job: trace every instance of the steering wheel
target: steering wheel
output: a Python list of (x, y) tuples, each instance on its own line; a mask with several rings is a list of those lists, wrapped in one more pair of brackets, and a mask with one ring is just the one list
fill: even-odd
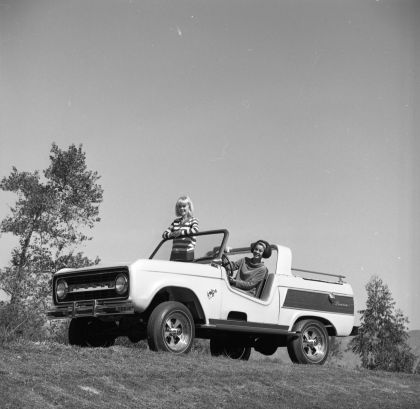
[(229, 259), (226, 254), (222, 254), (221, 258), (222, 260), (222, 265), (226, 270), (228, 278), (232, 277), (234, 272), (234, 268), (232, 263)]

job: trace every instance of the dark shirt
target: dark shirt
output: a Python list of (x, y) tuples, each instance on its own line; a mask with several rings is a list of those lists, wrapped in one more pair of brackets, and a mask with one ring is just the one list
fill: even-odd
[(232, 263), (234, 270), (238, 270), (236, 277), (229, 279), (231, 285), (239, 289), (244, 290), (248, 292), (253, 295), (256, 295), (259, 286), (265, 278), (268, 273), (268, 269), (262, 262), (258, 263), (254, 263), (250, 258), (246, 257), (235, 262)]

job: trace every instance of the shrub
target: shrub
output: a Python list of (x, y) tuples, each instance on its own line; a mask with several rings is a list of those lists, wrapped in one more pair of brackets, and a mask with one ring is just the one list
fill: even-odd
[(395, 303), (392, 298), (391, 293), (387, 285), (383, 283), (381, 279), (377, 277), (373, 277), (366, 286), (368, 296), (365, 310), (361, 310), (361, 324), (358, 333), (349, 344), (349, 348), (360, 356), (363, 367), (369, 369), (377, 369), (395, 372), (412, 372), (416, 357), (412, 352), (410, 347), (407, 343), (408, 335), (406, 325), (409, 321), (400, 310), (394, 311)]
[(26, 306), (9, 304), (3, 303), (0, 307), (0, 343), (2, 344), (22, 338), (34, 340), (40, 340), (45, 339), (46, 333), (42, 326), (43, 322), (43, 317), (39, 315), (38, 311)]

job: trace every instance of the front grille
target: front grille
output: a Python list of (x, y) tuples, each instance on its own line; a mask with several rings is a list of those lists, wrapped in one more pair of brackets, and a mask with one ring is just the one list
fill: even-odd
[[(128, 267), (119, 267), (117, 268), (103, 268), (93, 270), (72, 272), (55, 277), (53, 281), (54, 289), (54, 299), (56, 304), (59, 304), (68, 302), (98, 299), (123, 299), (127, 298), (129, 293), (128, 288), (125, 294), (121, 295), (117, 294), (115, 290), (115, 280), (118, 274), (123, 273), (129, 280)], [(62, 279), (66, 281), (68, 288), (68, 292), (65, 298), (58, 300), (56, 294), (56, 285), (57, 281)]]

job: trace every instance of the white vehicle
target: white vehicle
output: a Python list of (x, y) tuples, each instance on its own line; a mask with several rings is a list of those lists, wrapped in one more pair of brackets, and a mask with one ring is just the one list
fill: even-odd
[(193, 262), (181, 262), (169, 261), (172, 245), (172, 239), (163, 240), (148, 259), (141, 259), (132, 263), (75, 269), (63, 269), (55, 273), (53, 280), (53, 304), (47, 314), (50, 319), (72, 318), (69, 328), (69, 344), (83, 346), (111, 346), (118, 336), (127, 336), (133, 343), (146, 338), (150, 349), (168, 351), (174, 353), (185, 353), (191, 349), (194, 338), (210, 339), (210, 350), (213, 355), (223, 355), (236, 359), (248, 359), (252, 348), (265, 355), (274, 354), (278, 347), (287, 347), (290, 358), (294, 363), (313, 364), (324, 364), (329, 352), (329, 337), (335, 336), (342, 337), (355, 333), (354, 320), (354, 300), (351, 286), (343, 281), (343, 276), (310, 272), (291, 268), (291, 249), (272, 243), (272, 256), (264, 262), (269, 271), (261, 291), (254, 296), (230, 286), (228, 278), (229, 263), (250, 254), (250, 247), (227, 248), (228, 230), (214, 230), (196, 234), (195, 258)]

